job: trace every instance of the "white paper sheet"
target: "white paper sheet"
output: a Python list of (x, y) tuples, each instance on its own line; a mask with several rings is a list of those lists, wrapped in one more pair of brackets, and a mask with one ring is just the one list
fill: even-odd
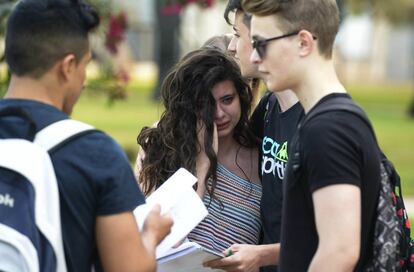
[(192, 174), (183, 168), (181, 168), (173, 175), (159, 188), (147, 198), (147, 203), (138, 207), (134, 210), (134, 214), (138, 223), (140, 229), (142, 231), (143, 223), (148, 213), (155, 204), (159, 204), (161, 207), (161, 214), (170, 214), (174, 220), (174, 224), (169, 235), (161, 242), (156, 251), (156, 255), (159, 256), (163, 254), (170, 249), (176, 244), (187, 236), (187, 234), (203, 220), (208, 213), (204, 204), (192, 187), (197, 180)]

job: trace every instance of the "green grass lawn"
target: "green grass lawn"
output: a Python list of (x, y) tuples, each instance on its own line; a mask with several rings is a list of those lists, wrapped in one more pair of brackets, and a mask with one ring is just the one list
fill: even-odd
[(152, 85), (135, 83), (128, 87), (128, 99), (117, 101), (109, 105), (107, 97), (101, 94), (92, 93), (86, 89), (83, 94), (80, 100), (76, 106), (72, 115), (74, 119), (77, 119), (91, 124), (104, 131), (117, 140), (128, 154), (130, 160), (133, 160), (138, 150), (138, 146), (136, 142), (136, 138), (142, 127), (151, 125), (158, 120), (163, 108), (161, 104), (152, 101), (151, 96)]
[(414, 196), (414, 119), (410, 119), (406, 113), (414, 91), (412, 87), (408, 86), (382, 86), (380, 87), (350, 87), (349, 90), (354, 99), (365, 109), (373, 124), (381, 147), (386, 155), (394, 164), (402, 179), (403, 191), (404, 195)]
[[(413, 91), (411, 86), (389, 86), (371, 87), (349, 86), (349, 90), (354, 99), (366, 110), (374, 126), (381, 146), (385, 153), (395, 165), (402, 178), (404, 194), (406, 196), (414, 196), (414, 119), (409, 119), (406, 113)], [(125, 101), (119, 101), (109, 107), (105, 96), (92, 94), (86, 90), (74, 111), (73, 117), (92, 124), (98, 128), (105, 131), (119, 142), (127, 152), (132, 161), (138, 149), (136, 142), (136, 137), (143, 126), (150, 126), (158, 119), (163, 109), (161, 105), (152, 101), (151, 96), (152, 83), (134, 83), (129, 88), (129, 98)]]

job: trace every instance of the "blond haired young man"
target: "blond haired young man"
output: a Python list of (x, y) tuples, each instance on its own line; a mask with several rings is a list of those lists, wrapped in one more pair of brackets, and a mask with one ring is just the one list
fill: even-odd
[[(290, 161), (287, 167), (284, 183), (284, 190), (280, 262), (280, 271), (361, 271), (371, 257), (376, 204), (379, 186), (380, 158), (374, 136), (361, 118), (349, 112), (343, 111), (330, 111), (319, 115), (309, 120), (300, 130), (300, 139), (297, 132), (292, 141), (292, 147), (299, 146), (298, 150), (290, 148)], [(251, 56), (251, 61), (257, 64), (269, 88), (273, 90), (292, 89), (297, 96), (307, 115), (323, 105), (332, 104), (335, 99), (339, 98), (351, 100), (344, 87), (338, 79), (333, 64), (332, 55), (334, 40), (338, 30), (339, 22), (338, 9), (335, 0), (245, 0), (243, 4), (245, 11), (253, 14), (251, 29), (254, 50)], [(300, 168), (295, 168), (296, 162), (292, 162), (292, 158), (296, 153)]]

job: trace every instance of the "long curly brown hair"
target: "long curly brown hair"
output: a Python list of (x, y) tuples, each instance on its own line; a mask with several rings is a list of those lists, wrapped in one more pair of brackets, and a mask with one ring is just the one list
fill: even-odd
[(240, 145), (251, 148), (258, 146), (258, 141), (248, 126), (248, 119), (250, 111), (252, 96), (251, 90), (247, 82), (242, 78), (239, 67), (231, 57), (215, 49), (203, 48), (187, 54), (172, 70), (163, 81), (161, 92), (165, 110), (156, 127), (144, 127), (138, 136), (137, 141), (145, 153), (139, 178), (142, 190), (147, 195), (157, 188), (182, 166), (194, 174), (196, 173), (196, 156), (201, 149), (197, 139), (197, 121), (200, 120), (205, 125), (206, 131), (204, 141), (204, 149), (210, 161), (210, 167), (207, 178), (212, 178), (211, 186), (207, 186), (207, 192), (213, 197), (216, 180), (217, 158), (212, 146), (213, 142), (214, 122), (216, 109), (215, 100), (211, 93), (211, 91), (217, 83), (228, 80), (233, 82), (240, 99), (241, 111), (241, 117), (234, 130), (233, 137)]

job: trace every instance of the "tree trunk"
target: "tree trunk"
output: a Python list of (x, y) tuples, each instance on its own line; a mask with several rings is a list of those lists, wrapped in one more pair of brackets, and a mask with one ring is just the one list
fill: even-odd
[(157, 15), (156, 26), (156, 31), (155, 35), (156, 39), (155, 44), (156, 48), (155, 53), (156, 54), (155, 59), (157, 63), (159, 70), (158, 81), (156, 86), (153, 92), (153, 99), (159, 100), (161, 93), (161, 86), (164, 79), (170, 70), (177, 61), (180, 55), (179, 35), (180, 23), (180, 19), (179, 14), (174, 14), (166, 15), (161, 13), (161, 0), (156, 0), (156, 11)]

